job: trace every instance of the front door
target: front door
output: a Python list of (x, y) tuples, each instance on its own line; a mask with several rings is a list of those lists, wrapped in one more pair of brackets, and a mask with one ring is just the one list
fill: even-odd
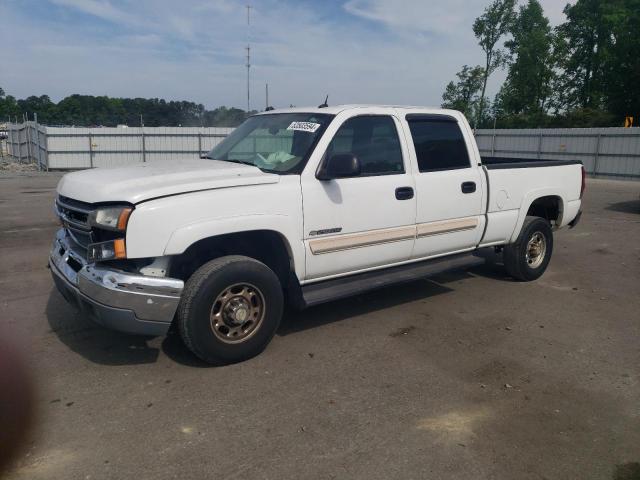
[(356, 177), (319, 181), (314, 173), (301, 176), (304, 216), (304, 240), (306, 252), (306, 281), (348, 273), (409, 260), (414, 243), (416, 207), (414, 183), (409, 164), (407, 148), (400, 140), (398, 133), (399, 122), (395, 117), (387, 115), (358, 115), (344, 120), (329, 143), (321, 162), (333, 154), (350, 153), (357, 157), (361, 166), (361, 174)]

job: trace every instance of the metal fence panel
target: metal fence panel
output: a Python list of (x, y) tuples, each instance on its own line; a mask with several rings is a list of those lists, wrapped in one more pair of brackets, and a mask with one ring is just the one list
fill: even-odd
[(196, 158), (216, 145), (234, 129), (230, 128), (210, 127), (153, 127), (113, 128), (69, 128), (47, 127), (49, 168), (56, 169), (70, 169), (100, 167), (114, 167), (143, 162), (151, 162), (161, 160), (175, 160), (179, 158)]
[[(98, 167), (115, 167), (134, 163), (197, 157), (215, 146), (234, 129), (217, 127), (152, 127), (110, 128), (43, 127), (32, 121), (21, 124), (8, 124), (7, 152), (15, 161), (37, 163), (43, 169), (74, 169)], [(582, 161), (588, 174), (640, 178), (640, 129), (610, 128), (580, 129), (522, 129), (476, 130), (476, 138), (481, 154), (486, 156), (551, 159), (573, 159)], [(276, 139), (266, 136), (257, 138), (246, 145), (248, 152), (269, 150), (277, 146), (273, 142), (285, 142), (279, 147), (287, 149), (287, 139)]]
[(8, 137), (6, 143), (7, 155), (15, 161), (23, 163), (32, 163), (38, 165), (40, 169), (46, 169), (47, 161), (46, 138), (46, 128), (33, 121), (29, 121), (22, 124), (7, 124), (7, 133)]
[(476, 130), (476, 136), (481, 155), (490, 155), (503, 157), (557, 159), (573, 159), (582, 161), (587, 172), (592, 175), (640, 178), (640, 129), (612, 128), (579, 128), (577, 129), (530, 129)]

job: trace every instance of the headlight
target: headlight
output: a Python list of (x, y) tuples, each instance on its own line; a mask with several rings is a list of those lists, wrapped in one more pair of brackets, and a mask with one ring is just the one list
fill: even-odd
[(116, 239), (111, 241), (89, 244), (87, 250), (87, 256), (90, 263), (109, 260), (126, 258), (125, 239)]
[(103, 208), (99, 208), (91, 213), (89, 217), (89, 223), (94, 226), (116, 231), (125, 231), (128, 219), (133, 209), (129, 207), (105, 207)]

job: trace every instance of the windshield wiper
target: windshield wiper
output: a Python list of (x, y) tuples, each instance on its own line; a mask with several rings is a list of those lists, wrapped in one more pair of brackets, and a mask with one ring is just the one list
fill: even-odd
[(273, 170), (268, 169), (260, 167), (249, 161), (245, 161), (237, 159), (218, 159), (211, 157), (207, 155), (204, 155), (199, 158), (204, 159), (208, 159), (227, 162), (231, 163), (242, 164), (255, 167), (266, 173), (280, 173)]
[(220, 161), (225, 161), (227, 162), (241, 164), (252, 166), (256, 166), (255, 164), (249, 161), (245, 161), (237, 159), (226, 159)]
[(237, 159), (218, 159), (210, 156), (206, 154), (200, 156), (200, 159), (209, 159), (213, 160), (222, 161), (233, 163), (244, 164), (252, 166), (256, 166), (254, 164), (248, 161), (244, 161)]

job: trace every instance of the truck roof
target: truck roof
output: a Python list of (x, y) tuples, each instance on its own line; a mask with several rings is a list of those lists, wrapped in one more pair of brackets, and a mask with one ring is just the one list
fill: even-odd
[(268, 111), (259, 112), (258, 115), (264, 114), (285, 113), (306, 113), (313, 112), (331, 114), (335, 115), (347, 110), (364, 109), (368, 108), (385, 109), (392, 111), (403, 111), (407, 113), (447, 113), (451, 114), (455, 111), (435, 107), (397, 105), (360, 104), (359, 104), (344, 104), (320, 108), (316, 106), (314, 107), (297, 107), (276, 109)]

